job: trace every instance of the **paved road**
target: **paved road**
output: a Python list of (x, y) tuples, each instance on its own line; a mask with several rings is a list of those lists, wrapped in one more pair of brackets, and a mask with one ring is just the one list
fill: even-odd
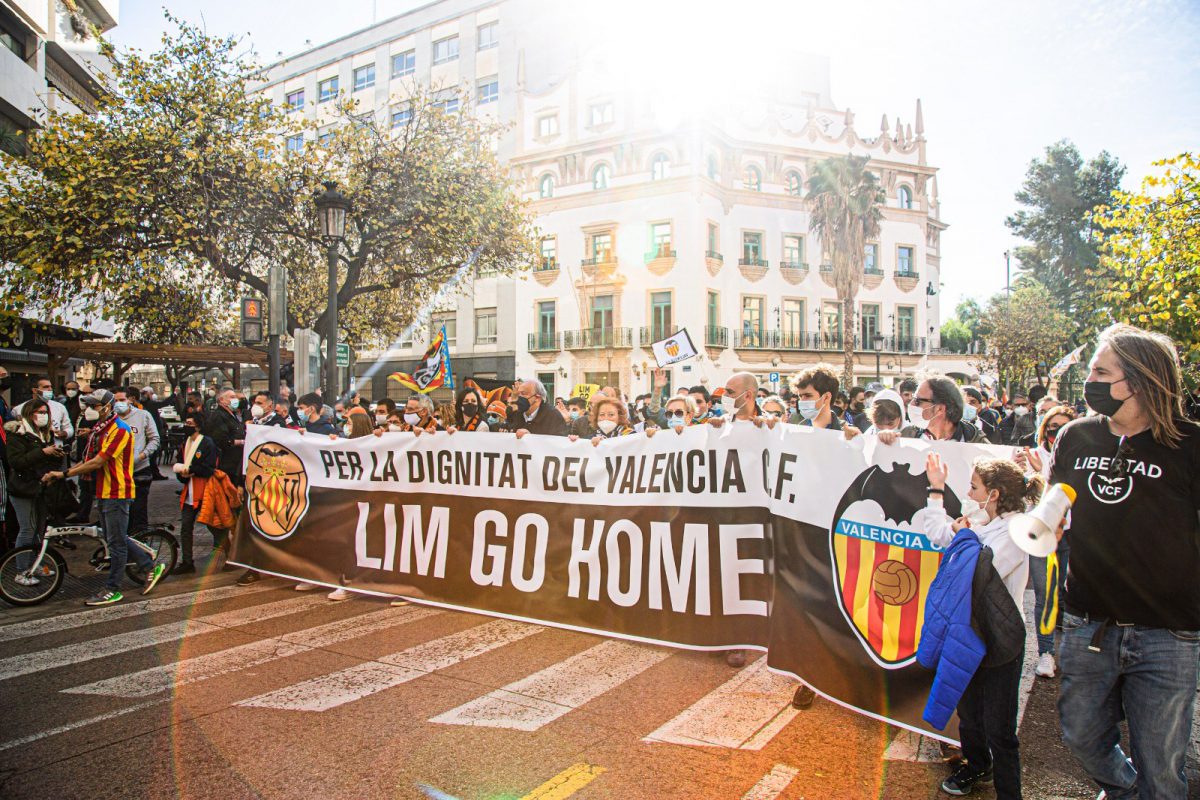
[[(735, 671), (717, 657), (413, 605), (399, 607), (365, 596), (337, 604), (273, 578), (243, 589), (232, 585), (236, 573), (214, 568), (208, 575), (168, 580), (152, 597), (90, 611), (65, 598), (36, 609), (0, 611), (0, 798), (525, 798), (933, 798), (946, 769), (935, 747), (819, 699), (808, 712), (790, 709), (792, 684), (766, 672), (759, 660)], [(1056, 740), (1052, 681), (1035, 685), (1025, 715), (1028, 797), (1093, 797)], [(152, 517), (163, 522), (174, 508), (173, 485), (156, 482)]]

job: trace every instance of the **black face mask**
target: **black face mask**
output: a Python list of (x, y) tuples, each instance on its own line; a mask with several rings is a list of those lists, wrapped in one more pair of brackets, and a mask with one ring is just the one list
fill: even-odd
[(478, 413), (479, 407), (477, 403), (471, 402), (473, 403), (464, 403), (461, 408), (464, 418), (474, 418)]
[(531, 404), (529, 399), (525, 397), (518, 397), (515, 402), (515, 405), (518, 412), (522, 414), (526, 414), (530, 411)]
[(864, 409), (864, 403), (860, 402), (855, 402), (852, 407), (855, 413), (861, 413)]
[(1084, 383), (1084, 393), (1085, 401), (1090, 408), (1097, 413), (1111, 418), (1123, 406), (1124, 400), (1114, 399), (1111, 394), (1112, 383), (1089, 381)]

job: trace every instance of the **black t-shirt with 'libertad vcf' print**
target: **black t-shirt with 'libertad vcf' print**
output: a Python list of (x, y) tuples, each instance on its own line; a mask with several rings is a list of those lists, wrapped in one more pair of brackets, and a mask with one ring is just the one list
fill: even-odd
[(1054, 452), (1051, 481), (1069, 484), (1078, 494), (1072, 510), (1065, 598), (1065, 606), (1071, 611), (1128, 623), (1182, 630), (1200, 630), (1200, 426), (1180, 419), (1179, 424), (1185, 438), (1176, 449), (1156, 443), (1150, 430), (1127, 438), (1121, 450), (1124, 469), (1112, 469), (1121, 439), (1109, 430), (1107, 417), (1094, 416), (1070, 422), (1059, 434)]

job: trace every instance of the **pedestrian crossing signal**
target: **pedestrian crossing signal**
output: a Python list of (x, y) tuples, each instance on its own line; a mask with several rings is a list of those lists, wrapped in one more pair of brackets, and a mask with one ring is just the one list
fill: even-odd
[(241, 309), (241, 336), (243, 344), (250, 345), (261, 344), (264, 340), (263, 332), (264, 318), (263, 302), (258, 298), (242, 298), (240, 303)]

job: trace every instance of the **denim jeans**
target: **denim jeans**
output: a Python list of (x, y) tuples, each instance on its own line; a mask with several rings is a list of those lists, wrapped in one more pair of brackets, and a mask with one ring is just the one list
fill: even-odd
[[(1041, 634), (1040, 624), (1046, 603), (1046, 558), (1029, 557), (1030, 574), (1035, 595), (1035, 612), (1034, 627), (1037, 634), (1038, 655), (1055, 654), (1055, 633)], [(1056, 552), (1058, 563), (1059, 619), (1063, 613), (1062, 604), (1063, 590), (1069, 553), (1069, 544), (1068, 537), (1064, 536), (1058, 545)]]
[[(1184, 800), (1188, 793), (1184, 771), (1200, 667), (1200, 632), (1138, 626), (1109, 626), (1101, 636), (1099, 653), (1087, 649), (1102, 622), (1065, 614), (1059, 660), (1062, 676), (1058, 705), (1064, 741), (1089, 776), (1105, 791), (1109, 800), (1136, 797), (1142, 800)], [(1121, 750), (1118, 723), (1123, 718), (1128, 721), (1132, 760)]]
[(974, 769), (993, 769), (996, 797), (1000, 800), (1021, 800), (1021, 772), (1016, 722), (1023, 655), (1005, 664), (993, 667), (981, 667), (976, 671), (958, 703), (959, 729), (963, 755)]
[(97, 499), (100, 516), (109, 550), (110, 562), (109, 574), (106, 584), (107, 588), (119, 592), (128, 557), (132, 553), (138, 565), (147, 570), (153, 565), (153, 558), (128, 538), (129, 516), (132, 503), (132, 499)]
[[(19, 525), (19, 530), (15, 543), (16, 547), (39, 544), (45, 531), (47, 518), (45, 501), (43, 497), (29, 498), (12, 496), (11, 499)], [(32, 561), (32, 557), (26, 556), (18, 558), (16, 566), (19, 570), (26, 570)]]

